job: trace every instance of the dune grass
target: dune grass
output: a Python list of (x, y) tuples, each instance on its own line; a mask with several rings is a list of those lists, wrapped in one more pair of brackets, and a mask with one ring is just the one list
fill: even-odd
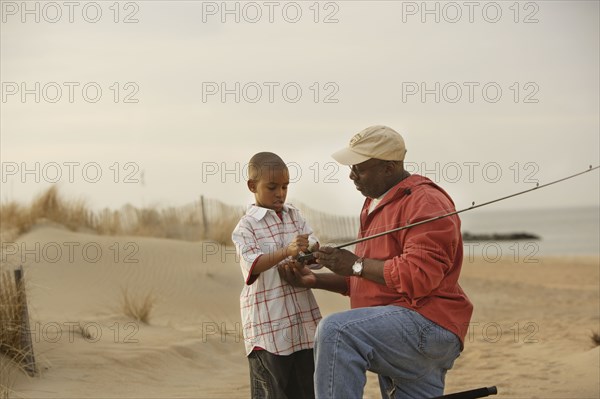
[(23, 284), (17, 285), (12, 274), (12, 270), (6, 270), (0, 267), (0, 398), (9, 398), (14, 393), (11, 388), (15, 371), (20, 370), (24, 371), (26, 366), (33, 366), (24, 363), (26, 362), (29, 348), (24, 348), (21, 339), (26, 323), (24, 319), (24, 308), (26, 305), (24, 298), (23, 292), (25, 288)]
[(12, 396), (12, 389), (13, 383), (12, 379), (13, 375), (12, 371), (14, 362), (6, 356), (0, 354), (0, 399), (7, 399)]
[(84, 228), (94, 228), (94, 222), (92, 213), (88, 210), (83, 200), (72, 201), (68, 201), (60, 197), (56, 186), (52, 186), (46, 191), (34, 199), (29, 206), (24, 206), (13, 201), (0, 205), (0, 223), (3, 230), (10, 229), (14, 229), (18, 236), (30, 230), (35, 223), (42, 220), (49, 220), (63, 225), (72, 230)]
[(151, 292), (144, 295), (131, 296), (127, 288), (122, 288), (121, 309), (122, 311), (127, 317), (145, 324), (149, 324), (152, 310), (156, 302), (156, 298)]
[(594, 347), (599, 346), (600, 346), (600, 333), (598, 332), (592, 332), (591, 339)]
[(3, 234), (3, 241), (9, 241), (28, 232), (38, 222), (49, 221), (62, 225), (73, 231), (91, 231), (101, 235), (122, 236), (137, 236), (179, 239), (191, 241), (210, 240), (225, 244), (231, 244), (231, 233), (243, 212), (243, 208), (227, 205), (215, 200), (208, 200), (191, 204), (187, 206), (162, 208), (155, 207), (139, 208), (127, 205), (118, 210), (105, 209), (98, 212), (91, 211), (83, 200), (67, 200), (61, 196), (56, 186), (52, 186), (26, 206), (13, 201), (0, 204), (0, 230)]
[(23, 303), (21, 303), (19, 289), (14, 281), (12, 274), (7, 270), (3, 270), (0, 276), (0, 319), (2, 322), (0, 325), (0, 352), (5, 353), (10, 355), (15, 349), (19, 347), (20, 339), (21, 327), (23, 323), (22, 317)]
[(13, 389), (17, 375), (22, 373), (24, 374), (28, 374), (23, 365), (23, 362), (25, 358), (25, 354), (20, 351), (20, 358), (14, 359), (0, 353), (0, 399), (16, 398), (23, 397), (21, 394)]

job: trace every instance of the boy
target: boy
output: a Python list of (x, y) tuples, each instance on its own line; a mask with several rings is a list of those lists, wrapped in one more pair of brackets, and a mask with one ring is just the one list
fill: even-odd
[(281, 279), (276, 266), (286, 263), (310, 246), (308, 237), (312, 231), (297, 209), (285, 203), (289, 181), (288, 169), (282, 159), (274, 153), (262, 152), (254, 155), (249, 162), (248, 188), (255, 195), (255, 204), (250, 205), (233, 232), (232, 239), (236, 247), (245, 284), (240, 297), (241, 312), (246, 352), (249, 361), (252, 398), (314, 398), (313, 379), (314, 368), (313, 353), (314, 334), (321, 315), (311, 289), (294, 287)]

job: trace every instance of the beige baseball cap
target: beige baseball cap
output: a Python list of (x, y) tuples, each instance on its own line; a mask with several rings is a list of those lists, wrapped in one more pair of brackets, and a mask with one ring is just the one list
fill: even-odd
[(338, 163), (345, 165), (355, 165), (366, 161), (372, 158), (387, 160), (403, 161), (406, 153), (406, 149), (404, 141), (401, 135), (389, 127), (381, 125), (377, 125), (369, 127), (354, 135), (350, 141), (348, 147), (333, 153), (332, 156)]

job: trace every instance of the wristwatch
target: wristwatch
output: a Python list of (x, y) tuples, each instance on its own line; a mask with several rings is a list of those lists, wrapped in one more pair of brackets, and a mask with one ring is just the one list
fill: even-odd
[(358, 258), (354, 264), (353, 263), (352, 269), (353, 275), (359, 277), (362, 275), (363, 269), (363, 264), (364, 258)]

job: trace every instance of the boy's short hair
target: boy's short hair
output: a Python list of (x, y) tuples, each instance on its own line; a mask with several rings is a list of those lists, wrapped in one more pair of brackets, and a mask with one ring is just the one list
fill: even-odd
[(248, 176), (249, 180), (259, 180), (265, 169), (268, 171), (287, 169), (287, 165), (285, 163), (278, 155), (271, 152), (260, 152), (252, 156), (248, 164)]

